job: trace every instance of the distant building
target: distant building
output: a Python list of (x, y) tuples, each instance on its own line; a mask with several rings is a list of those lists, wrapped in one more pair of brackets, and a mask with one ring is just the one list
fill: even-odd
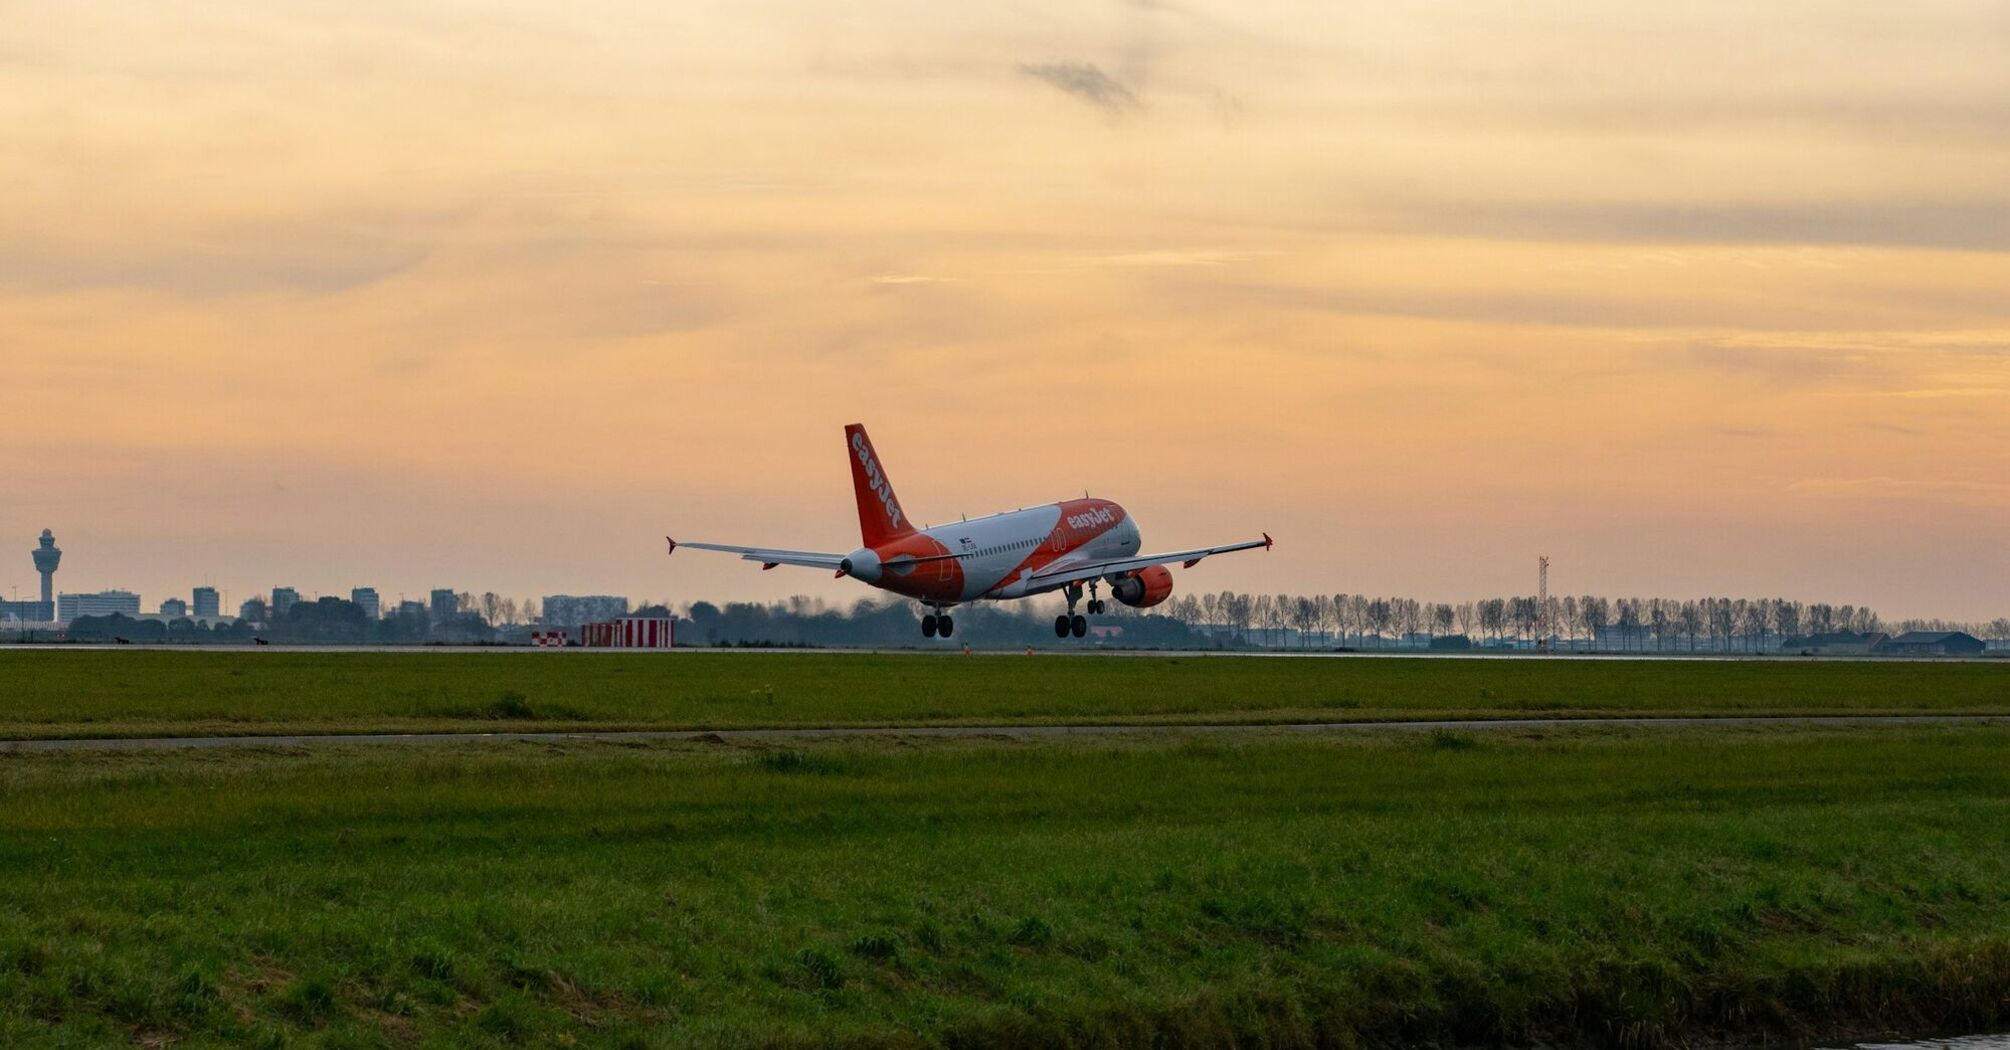
[(1984, 642), (1964, 632), (1911, 631), (1889, 639), (1877, 647), (1876, 651), (1882, 655), (1980, 655), (1987, 649)]
[(592, 622), (612, 621), (626, 616), (630, 608), (629, 600), (625, 597), (601, 595), (590, 596), (548, 595), (543, 598), (540, 620), (543, 625), (572, 627)]
[(116, 614), (137, 618), (140, 613), (140, 597), (137, 593), (121, 590), (110, 590), (101, 592), (59, 595), (57, 603), (57, 620), (67, 623), (84, 616), (106, 616)]
[(458, 611), (458, 600), (455, 592), (450, 589), (435, 589), (430, 592), (430, 610), (434, 619), (441, 620), (452, 618)]
[(378, 593), (374, 587), (353, 588), (349, 599), (355, 604), (361, 608), (367, 621), (374, 622), (381, 619), (381, 601)]
[(1595, 628), (1593, 634), (1593, 648), (1603, 651), (1644, 651), (1654, 648), (1656, 644), (1651, 624), (1642, 623), (1638, 624), (1607, 624)]
[(264, 599), (259, 597), (254, 597), (242, 603), (237, 617), (243, 621), (258, 623), (268, 619), (270, 614), (270, 607)]
[(291, 608), (300, 601), (300, 595), (296, 588), (289, 587), (274, 587), (272, 593), (270, 603), (270, 612), (274, 619), (284, 617)]
[(675, 620), (665, 617), (623, 617), (615, 620), (581, 625), (581, 645), (589, 647), (667, 649), (674, 648)]
[(410, 617), (425, 618), (428, 614), (428, 609), (426, 603), (415, 600), (400, 600), (395, 613), (401, 617)]
[(0, 600), (0, 623), (33, 624), (48, 623), (53, 621), (55, 611), (52, 606), (38, 601), (18, 601)]
[(170, 598), (161, 602), (159, 609), (159, 615), (165, 618), (178, 619), (186, 617), (188, 613), (188, 607), (187, 603), (177, 598)]
[(1829, 633), (1787, 637), (1780, 645), (1781, 651), (1788, 654), (1815, 655), (1867, 655), (1877, 651), (1889, 638), (1883, 633), (1834, 632)]
[(201, 586), (194, 588), (192, 595), (194, 614), (198, 619), (215, 619), (220, 617), (220, 603), (218, 591), (214, 587)]

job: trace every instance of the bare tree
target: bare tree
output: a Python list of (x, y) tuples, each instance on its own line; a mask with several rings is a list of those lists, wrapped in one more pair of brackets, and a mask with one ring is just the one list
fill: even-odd
[(1311, 633), (1317, 626), (1320, 618), (1318, 603), (1313, 599), (1301, 596), (1292, 599), (1292, 624), (1298, 629), (1300, 648), (1308, 646)]
[(1774, 604), (1773, 609), (1776, 631), (1783, 637), (1791, 637), (1800, 635), (1802, 630), (1801, 623), (1803, 608), (1800, 603), (1782, 599)]
[(1405, 637), (1413, 637), (1420, 632), (1424, 622), (1424, 617), (1421, 605), (1416, 599), (1404, 598), (1396, 603), (1397, 626), (1399, 630), (1399, 645)]
[(1252, 620), (1252, 603), (1249, 596), (1228, 590), (1223, 590), (1218, 599), (1218, 607), (1225, 629), (1231, 632), (1233, 637), (1244, 644), (1248, 643), (1248, 633)]
[(1509, 604), (1509, 614), (1515, 629), (1517, 642), (1532, 635), (1539, 621), (1539, 606), (1538, 599), (1534, 597), (1515, 597)]
[(1376, 639), (1376, 647), (1380, 648), (1385, 646), (1384, 634), (1392, 622), (1394, 613), (1391, 603), (1388, 599), (1377, 598), (1367, 603), (1366, 612), (1366, 624), (1372, 630)]
[(1255, 597), (1252, 603), (1252, 610), (1255, 624), (1264, 630), (1265, 646), (1271, 645), (1273, 641), (1269, 633), (1271, 628), (1275, 601), (1272, 595), (1264, 594)]
[(1609, 624), (1610, 608), (1607, 599), (1586, 594), (1579, 599), (1579, 614), (1592, 646), (1596, 647), (1598, 643), (1598, 634)]

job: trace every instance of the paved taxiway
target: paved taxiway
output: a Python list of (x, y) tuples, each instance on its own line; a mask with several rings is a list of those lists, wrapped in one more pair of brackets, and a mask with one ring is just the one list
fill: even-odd
[(322, 654), (362, 653), (568, 657), (590, 658), (621, 655), (672, 658), (681, 654), (728, 654), (750, 658), (822, 655), (859, 655), (1009, 657), (1214, 658), (1454, 660), (1567, 660), (1571, 662), (1805, 662), (1944, 663), (1983, 662), (2010, 665), (2010, 658), (2002, 655), (1962, 656), (1802, 655), (1779, 653), (1657, 651), (1627, 652), (1561, 652), (1545, 655), (1529, 650), (1473, 650), (1459, 651), (1404, 649), (1327, 650), (1319, 649), (1239, 649), (1171, 650), (1106, 648), (1090, 645), (1067, 647), (976, 649), (965, 655), (956, 643), (897, 648), (791, 647), (687, 647), (670, 650), (587, 647), (545, 648), (516, 645), (472, 646), (409, 645), (181, 644), (4, 643), (0, 650), (95, 652), (186, 652), (254, 654), (297, 653)]
[(1272, 724), (1018, 725), (843, 727), (784, 727), (751, 729), (385, 734), (266, 735), (0, 740), (0, 752), (115, 751), (273, 747), (298, 748), (338, 745), (442, 745), (511, 742), (547, 743), (681, 741), (706, 742), (754, 742), (854, 738), (911, 738), (1038, 739), (1076, 736), (1210, 734), (1262, 732), (1295, 733), (1456, 730), (1491, 731), (1537, 728), (1677, 728), (1745, 726), (1828, 727), (1952, 724), (2010, 724), (2010, 715), (1853, 715), (1849, 716), (1761, 716), (1560, 718), (1368, 721)]

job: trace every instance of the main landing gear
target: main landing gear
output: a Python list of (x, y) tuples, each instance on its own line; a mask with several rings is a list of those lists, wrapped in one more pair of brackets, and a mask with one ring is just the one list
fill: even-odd
[[(1056, 617), (1055, 630), (1057, 638), (1082, 638), (1086, 636), (1088, 626), (1086, 617), (1075, 612), (1076, 604), (1082, 598), (1083, 588), (1078, 584), (1069, 584), (1062, 591), (1068, 605), (1068, 612)], [(1103, 607), (1102, 601), (1092, 597), (1088, 604), (1089, 614), (1101, 614)], [(1089, 583), (1090, 594), (1094, 594), (1096, 582)]]
[(952, 636), (954, 627), (953, 617), (947, 612), (938, 610), (924, 615), (921, 621), (922, 634), (926, 638), (940, 637), (947, 638)]

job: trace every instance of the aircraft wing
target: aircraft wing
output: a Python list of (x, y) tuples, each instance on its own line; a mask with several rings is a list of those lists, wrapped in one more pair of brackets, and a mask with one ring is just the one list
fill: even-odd
[(1188, 569), (1210, 555), (1258, 548), (1269, 549), (1274, 543), (1267, 533), (1262, 539), (1218, 546), (1109, 560), (1078, 562), (1058, 562), (1033, 573), (1029, 581), (1053, 580), (1057, 578), (1080, 579), (1131, 572), (1153, 566), (1179, 562)]
[(745, 560), (761, 563), (764, 570), (780, 565), (790, 565), (825, 569), (836, 571), (846, 556), (842, 554), (796, 551), (781, 549), (676, 541), (666, 536), (670, 553), (681, 547), (738, 554)]

